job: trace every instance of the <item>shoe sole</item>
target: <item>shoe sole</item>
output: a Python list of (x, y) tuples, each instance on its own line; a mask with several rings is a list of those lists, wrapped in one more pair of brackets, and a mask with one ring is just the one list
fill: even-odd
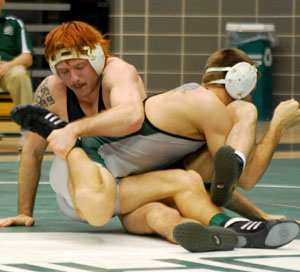
[(289, 243), (295, 239), (299, 234), (300, 228), (299, 230), (299, 225), (295, 222), (283, 222), (271, 228), (269, 232), (265, 241), (266, 246), (270, 248), (275, 248), (280, 247)]
[(238, 241), (238, 237), (235, 231), (228, 229), (213, 226), (209, 227), (204, 226), (198, 223), (188, 222), (177, 225), (174, 230), (173, 235), (177, 243), (187, 250), (191, 252), (197, 252), (218, 251), (233, 250), (237, 245)]
[(34, 132), (46, 139), (53, 130), (56, 129), (63, 128), (67, 123), (54, 114), (48, 111), (48, 110), (37, 105), (23, 104), (15, 106), (10, 113), (10, 118), (24, 129), (29, 131)]
[[(239, 241), (237, 247), (240, 248), (246, 247), (247, 248), (261, 248), (272, 249), (280, 247), (285, 245), (289, 243), (295, 239), (299, 235), (300, 229), (299, 225), (295, 222), (289, 221), (291, 222), (282, 222), (277, 224), (273, 226), (269, 229), (265, 239), (258, 239), (257, 234), (253, 235), (249, 235), (239, 236)], [(251, 236), (255, 238), (251, 239)]]
[(237, 159), (233, 149), (229, 146), (223, 146), (217, 151), (214, 161), (214, 178), (212, 183), (210, 192), (211, 198), (214, 203), (219, 206), (226, 206), (231, 199), (234, 186), (237, 181), (239, 172), (238, 169)]

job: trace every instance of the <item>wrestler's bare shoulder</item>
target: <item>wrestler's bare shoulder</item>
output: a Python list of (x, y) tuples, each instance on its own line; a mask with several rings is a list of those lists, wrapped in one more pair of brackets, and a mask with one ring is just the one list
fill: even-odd
[(121, 59), (117, 57), (109, 57), (107, 60), (105, 68), (103, 72), (104, 74), (109, 71), (114, 70), (122, 70), (124, 71), (133, 69), (134, 71), (135, 69), (136, 68), (132, 65)]
[(211, 103), (215, 103), (219, 101), (219, 100), (215, 93), (205, 88), (201, 85), (197, 83), (186, 83), (176, 88), (164, 93), (164, 99), (170, 100), (168, 99), (172, 98), (173, 102), (174, 101), (178, 100), (182, 102), (196, 104), (196, 106), (200, 104)]
[(125, 61), (118, 57), (109, 57), (108, 59), (107, 57), (106, 65), (116, 65), (126, 63)]
[(48, 80), (48, 85), (52, 93), (61, 93), (61, 91), (66, 90), (66, 86), (62, 80), (61, 80), (57, 77), (53, 75), (51, 75), (46, 78), (47, 82)]

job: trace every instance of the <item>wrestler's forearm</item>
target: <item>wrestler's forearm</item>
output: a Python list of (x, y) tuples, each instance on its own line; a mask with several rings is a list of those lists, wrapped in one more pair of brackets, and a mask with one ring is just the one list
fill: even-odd
[(251, 220), (271, 220), (284, 219), (288, 218), (284, 215), (282, 215), (270, 214), (265, 212), (258, 207), (248, 199), (235, 189), (231, 201), (225, 206), (226, 208), (235, 212), (238, 214), (243, 216)]
[(230, 210), (236, 212), (236, 213), (245, 217), (251, 220), (266, 220), (267, 218), (267, 214), (259, 208), (256, 206), (248, 199), (239, 192), (236, 189), (233, 193), (232, 198), (228, 204), (225, 207)]
[(103, 111), (97, 115), (90, 117), (84, 118), (75, 122), (70, 123), (68, 126), (77, 137), (107, 136), (117, 137), (121, 137), (135, 132), (140, 129), (143, 123), (144, 119), (144, 114), (143, 109), (139, 106), (131, 105), (126, 106), (122, 106), (109, 109), (110, 110)]
[(19, 195), (18, 200), (18, 215), (24, 214), (32, 217), (34, 206), (35, 198), (40, 177), (41, 167), (41, 162), (25, 155), (22, 158), (20, 164), (18, 182), (18, 191)]
[(254, 187), (259, 180), (262, 176), (268, 167), (270, 163), (283, 131), (280, 127), (274, 126), (271, 124), (269, 128), (259, 143), (255, 146), (252, 158), (248, 162), (239, 180), (239, 186), (244, 189), (249, 190)]
[[(103, 112), (103, 116), (98, 116), (98, 120), (104, 125), (104, 129), (100, 127), (101, 132), (105, 131), (106, 135), (103, 136), (109, 136), (112, 134), (113, 136), (120, 137), (133, 133), (139, 130), (142, 126), (144, 119), (144, 109), (139, 106), (133, 105), (118, 106), (107, 111)], [(90, 127), (93, 127), (92, 122)]]
[(28, 53), (24, 53), (19, 55), (12, 60), (8, 62), (10, 68), (20, 65), (24, 66), (25, 68), (29, 68), (31, 65), (32, 67), (33, 59), (32, 55)]

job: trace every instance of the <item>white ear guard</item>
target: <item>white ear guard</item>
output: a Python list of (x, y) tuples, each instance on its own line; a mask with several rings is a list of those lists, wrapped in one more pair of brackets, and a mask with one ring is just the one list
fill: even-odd
[(205, 73), (211, 72), (228, 71), (224, 79), (214, 80), (207, 83), (225, 84), (225, 88), (228, 94), (233, 98), (238, 100), (247, 97), (254, 88), (257, 82), (257, 68), (254, 66), (246, 62), (240, 62), (231, 67), (222, 67), (208, 68)]
[(50, 68), (54, 75), (59, 76), (56, 69), (56, 64), (60, 62), (65, 60), (78, 58), (81, 59), (87, 59), (98, 75), (101, 75), (102, 72), (104, 67), (105, 61), (105, 56), (102, 48), (100, 44), (97, 44), (96, 48), (92, 49), (88, 46), (84, 46), (83, 48), (86, 52), (88, 54), (84, 55), (77, 51), (73, 48), (71, 50), (63, 49), (58, 50), (56, 54), (54, 62), (51, 58), (49, 60), (49, 64)]

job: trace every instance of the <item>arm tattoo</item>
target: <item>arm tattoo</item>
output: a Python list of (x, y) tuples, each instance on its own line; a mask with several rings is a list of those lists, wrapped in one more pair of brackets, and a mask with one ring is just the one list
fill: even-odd
[(38, 105), (42, 107), (46, 107), (55, 103), (55, 102), (52, 96), (51, 95), (50, 91), (48, 87), (48, 79), (46, 79), (44, 83), (40, 85), (36, 91), (34, 96), (34, 100)]
[(200, 85), (196, 83), (189, 83), (182, 85), (174, 89), (174, 92), (177, 91), (183, 92), (184, 93), (191, 90), (194, 90), (200, 87)]

